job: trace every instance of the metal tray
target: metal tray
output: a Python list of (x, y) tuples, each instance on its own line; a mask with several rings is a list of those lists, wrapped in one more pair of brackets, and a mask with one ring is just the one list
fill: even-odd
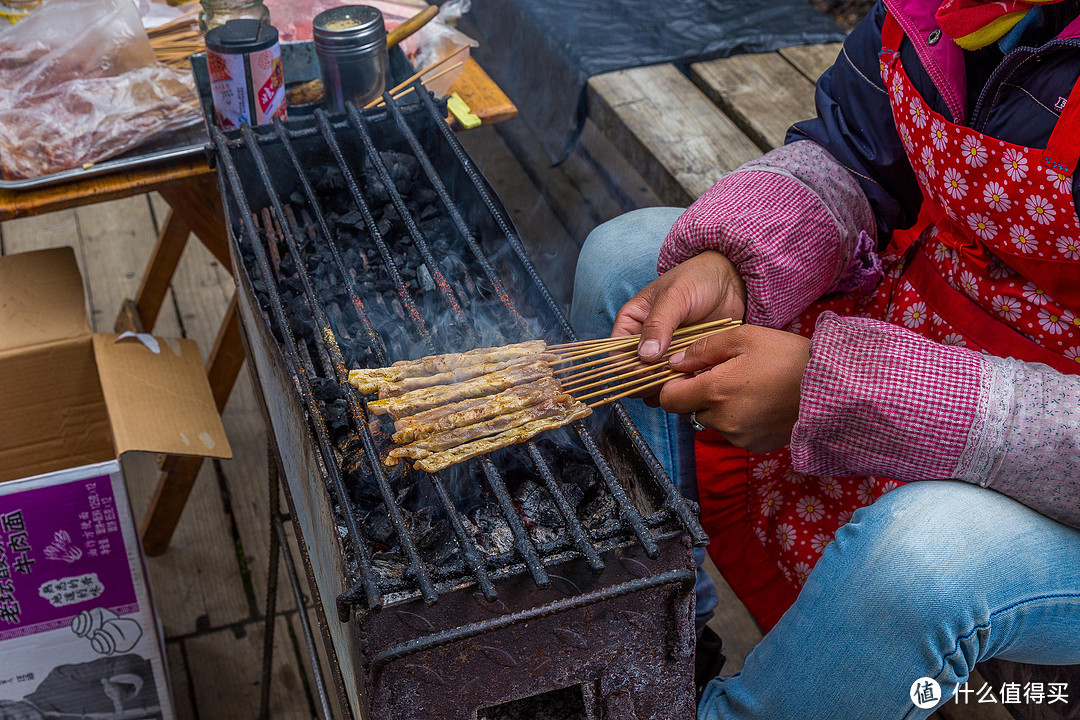
[[(73, 180), (82, 179), (119, 171), (146, 167), (163, 161), (201, 156), (205, 153), (209, 140), (205, 125), (194, 125), (187, 128), (167, 133), (121, 155), (95, 164), (88, 168), (79, 167), (29, 179), (15, 180), (0, 180), (0, 189), (9, 190), (31, 189)], [(321, 70), (311, 41), (282, 43), (282, 56), (287, 86), (321, 77)], [(191, 57), (193, 72), (204, 113), (204, 121), (212, 122), (212, 101), (209, 90), (209, 79), (204, 52)], [(399, 48), (395, 48), (390, 57), (388, 85), (396, 84), (413, 73), (413, 67)]]

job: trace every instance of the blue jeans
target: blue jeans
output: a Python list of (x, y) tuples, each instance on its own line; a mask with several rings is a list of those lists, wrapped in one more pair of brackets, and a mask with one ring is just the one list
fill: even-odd
[[(571, 323), (581, 339), (606, 337), (610, 334), (616, 313), (627, 301), (657, 276), (656, 267), (660, 246), (669, 229), (684, 210), (676, 208), (652, 208), (630, 212), (603, 224), (590, 234), (581, 250), (577, 266), (571, 312)], [(694, 432), (689, 423), (660, 409), (649, 408), (642, 400), (624, 400), (623, 405), (661, 463), (684, 496), (697, 503), (698, 497), (694, 457)], [(718, 601), (716, 586), (702, 567), (705, 557), (705, 548), (697, 548), (696, 624), (699, 634), (713, 614)]]
[[(857, 512), (826, 548), (794, 604), (747, 657), (742, 672), (710, 682), (699, 707), (698, 720), (761, 720), (860, 718), (915, 720), (929, 716), (935, 707), (917, 708), (909, 696), (913, 683), (927, 677), (940, 684), (943, 705), (957, 692), (977, 662), (993, 657), (1037, 664), (1080, 664), (1080, 531), (1055, 522), (996, 492), (956, 481), (921, 481), (904, 485)], [(652, 279), (643, 269), (656, 260), (657, 248), (679, 211), (660, 208), (628, 214), (596, 229), (584, 246), (577, 276), (575, 322), (599, 322), (590, 315), (627, 297), (624, 283)], [(664, 424), (658, 416), (639, 422), (644, 406), (633, 417), (656, 452), (686, 489), (687, 430), (675, 419)], [(1070, 704), (1078, 701), (1078, 688), (1068, 687)]]

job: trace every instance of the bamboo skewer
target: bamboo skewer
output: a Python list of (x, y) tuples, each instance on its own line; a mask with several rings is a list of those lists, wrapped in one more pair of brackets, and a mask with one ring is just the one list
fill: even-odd
[[(621, 369), (638, 362), (651, 366), (655, 363), (646, 363), (638, 359), (637, 349), (629, 351), (587, 362), (563, 368), (554, 372), (558, 375), (566, 372), (583, 370), (601, 364), (617, 361), (606, 367), (604, 371)], [(712, 335), (719, 331), (715, 331), (690, 338), (679, 340), (671, 344), (663, 356), (656, 361), (672, 356), (674, 351), (688, 347), (698, 340)], [(563, 382), (579, 377), (580, 373), (572, 373), (561, 378)]]
[[(559, 346), (549, 346), (549, 351), (559, 354), (561, 359), (552, 364), (561, 364), (572, 361), (603, 354), (629, 347), (636, 347), (630, 352), (637, 354), (636, 346), (640, 341), (640, 335), (630, 335), (623, 338), (612, 338), (606, 343), (580, 348), (570, 348), (568, 352)], [(726, 320), (716, 322), (715, 327), (709, 328), (706, 332), (698, 331), (691, 337), (698, 338), (718, 331), (736, 327), (741, 324), (737, 321)], [(681, 340), (690, 336), (687, 328), (682, 332), (677, 330), (673, 335), (673, 339), (677, 338)], [(707, 325), (713, 326), (713, 322)]]
[(175, 68), (186, 68), (190, 55), (204, 51), (205, 46), (197, 24), (200, 8), (196, 7), (171, 20), (147, 31), (151, 46), (158, 61)]
[[(469, 48), (469, 46), (464, 46), (456, 51), (436, 62), (418, 71), (408, 78), (390, 90), (389, 93), (392, 96), (420, 78), (435, 70)], [(374, 99), (364, 106), (364, 110), (373, 107), (382, 102), (382, 97)]]
[(628, 394), (644, 389), (649, 386), (653, 386), (661, 383), (683, 374), (672, 370), (666, 370), (653, 377), (634, 380), (603, 390), (597, 391), (580, 396), (574, 396), (576, 400), (583, 401), (604, 395), (609, 392), (616, 392), (623, 391)]
[[(590, 346), (623, 341), (629, 339), (640, 339), (640, 335), (631, 335), (622, 337), (612, 337), (558, 344), (548, 346), (549, 350), (555, 351), (582, 346)], [(677, 328), (673, 333), (673, 337), (680, 336), (717, 327), (740, 323), (730, 318), (724, 318), (719, 320), (707, 322), (695, 325)]]
[[(565, 357), (552, 363), (552, 365), (559, 365), (592, 357), (601, 356), (595, 360), (556, 370), (556, 374), (585, 368), (600, 364), (622, 361), (638, 357), (637, 347), (614, 354), (608, 354), (620, 348), (611, 348), (603, 347), (596, 350), (583, 351)], [(738, 326), (738, 324), (732, 324), (725, 327), (718, 328), (691, 336), (685, 336), (677, 338), (670, 344), (668, 350), (686, 347), (701, 339)], [(634, 346), (633, 341), (629, 346)]]
[[(678, 329), (665, 353), (655, 362), (647, 363), (638, 358), (636, 345), (640, 340), (640, 336), (630, 336), (599, 341), (585, 341), (548, 347), (557, 354), (561, 350), (570, 354), (551, 364), (571, 363), (599, 355), (599, 358), (566, 366), (555, 371), (563, 390), (580, 402), (599, 398), (588, 407), (597, 407), (661, 385), (676, 377), (687, 376), (663, 362), (697, 341), (742, 325), (739, 321), (726, 319)], [(613, 352), (629, 346), (635, 346), (623, 352)]]
[[(425, 86), (429, 83), (463, 66), (465, 62), (459, 62), (429, 76), (424, 78), (422, 82)], [(396, 100), (406, 95), (414, 90), (416, 86), (411, 86), (391, 96)], [(380, 107), (385, 105), (385, 99), (380, 98), (374, 107)]]
[[(623, 370), (625, 374), (631, 372), (639, 372), (643, 370), (656, 369), (663, 366), (659, 363), (664, 360), (668, 360), (681, 350), (693, 343), (691, 342), (680, 344), (674, 344), (663, 356), (653, 363), (648, 363), (632, 360), (624, 361), (615, 365), (561, 378), (560, 383), (564, 389), (575, 388), (576, 392), (584, 388), (578, 387), (581, 383), (600, 380), (608, 382), (617, 378), (612, 377), (608, 380), (603, 380), (604, 376), (616, 374)], [(631, 367), (634, 370), (626, 370)]]

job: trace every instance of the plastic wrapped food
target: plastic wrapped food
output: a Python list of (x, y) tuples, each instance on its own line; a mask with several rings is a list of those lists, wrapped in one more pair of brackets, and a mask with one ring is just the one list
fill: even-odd
[(156, 62), (136, 5), (129, 0), (48, 0), (29, 17), (0, 35), (0, 137), (0, 176), (6, 179), (32, 178), (104, 160), (137, 146), (159, 134), (202, 122), (191, 71), (174, 70)]

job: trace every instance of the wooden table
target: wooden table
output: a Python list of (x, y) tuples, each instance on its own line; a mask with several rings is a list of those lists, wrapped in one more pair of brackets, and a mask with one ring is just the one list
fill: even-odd
[[(0, 221), (55, 211), (155, 191), (167, 201), (171, 209), (161, 229), (135, 298), (124, 301), (115, 324), (116, 331), (152, 331), (190, 234), (194, 234), (227, 270), (231, 271), (227, 231), (215, 174), (203, 157), (161, 162), (153, 166), (21, 191), (0, 190)], [(167, 456), (160, 459), (161, 475), (140, 531), (147, 555), (161, 555), (167, 548), (202, 463), (202, 457)], [(223, 411), (244, 360), (234, 295), (206, 362), (209, 383), (219, 412)], [(517, 117), (517, 108), (474, 60), (470, 59), (452, 88), (487, 125)]]
[(587, 88), (587, 113), (603, 133), (645, 179), (663, 202), (676, 206), (689, 205), (726, 173), (782, 143), (790, 124), (814, 116), (814, 89), (817, 78), (832, 64), (840, 50), (840, 42), (820, 45), (792, 47), (769, 53), (741, 55), (691, 65), (685, 74), (671, 63), (609, 73), (590, 78)]

